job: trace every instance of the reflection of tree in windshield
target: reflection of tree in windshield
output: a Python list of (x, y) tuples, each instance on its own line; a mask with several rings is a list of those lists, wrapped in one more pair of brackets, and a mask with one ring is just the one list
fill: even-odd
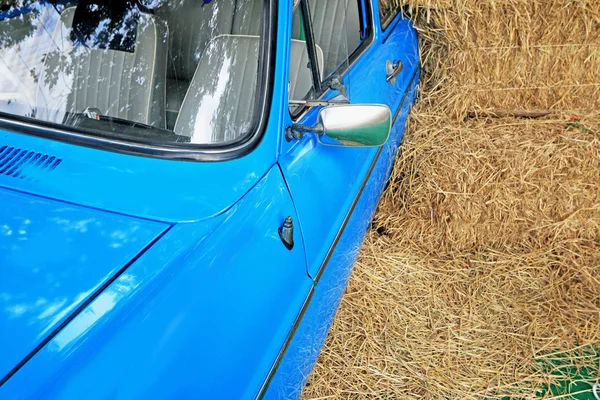
[[(255, 13), (261, 9), (254, 6), (254, 0), (244, 0), (237, 3), (236, 8), (233, 35), (221, 35), (216, 31), (210, 40), (206, 43), (193, 80), (186, 95), (188, 100), (182, 108), (175, 130), (178, 134), (191, 137), (191, 143), (220, 143), (238, 139), (250, 130), (256, 111), (255, 107), (260, 37), (261, 15)], [(207, 21), (218, 21), (228, 13), (220, 8), (221, 3), (217, 2), (212, 5), (211, 14)], [(209, 29), (215, 26), (209, 25)]]
[[(149, 23), (148, 17), (141, 18), (137, 2), (124, 0), (83, 0), (76, 5), (50, 4), (41, 1), (16, 3), (5, 12), (0, 12), (0, 111), (61, 123), (67, 112), (83, 112), (86, 108), (95, 107), (108, 115), (130, 119), (144, 123), (148, 122), (148, 106), (140, 111), (138, 105), (150, 103), (152, 89), (147, 86), (154, 80), (149, 78), (154, 61), (147, 55), (155, 53), (146, 49), (143, 54), (135, 54), (138, 31), (156, 27)], [(126, 97), (130, 91), (136, 95), (133, 106), (128, 99), (123, 100), (121, 92), (124, 88)], [(145, 46), (153, 47), (155, 43), (145, 40)]]
[(25, 5), (22, 1), (14, 4), (1, 14), (5, 19), (0, 20), (0, 110), (23, 115), (29, 115), (34, 111), (38, 79), (40, 73), (43, 66), (44, 57), (50, 46), (51, 33), (58, 19), (58, 15), (55, 7), (45, 4), (33, 3)]
[[(61, 53), (57, 50), (53, 50), (46, 55), (45, 62), (46, 65), (62, 65), (64, 70), (71, 70), (73, 67), (72, 59), (65, 54)], [(57, 68), (45, 68), (43, 72), (44, 74), (44, 84), (49, 87), (50, 90), (54, 89), (58, 81), (61, 70)], [(39, 76), (35, 78), (39, 80)]]
[[(45, 60), (44, 68), (40, 76), (40, 83), (37, 98), (37, 105), (40, 112), (36, 118), (61, 123), (67, 113), (81, 113), (90, 108), (98, 109), (99, 114), (149, 124), (156, 123), (159, 127), (163, 127), (164, 119), (152, 119), (156, 114), (151, 113), (156, 85), (155, 71), (164, 71), (164, 67), (155, 69), (157, 52), (157, 46), (164, 46), (164, 57), (160, 61), (166, 65), (166, 43), (164, 39), (158, 44), (156, 24), (151, 16), (138, 13), (137, 9), (126, 8), (116, 14), (115, 20), (100, 7), (95, 10), (99, 13), (94, 18), (88, 18), (90, 4), (81, 3), (76, 7), (68, 8), (62, 12), (52, 40), (56, 45), (56, 53), (50, 52)], [(88, 10), (81, 14), (80, 8)], [(128, 37), (135, 42), (130, 43)], [(131, 30), (136, 31), (130, 35)]]
[(130, 52), (134, 52), (137, 33), (137, 26), (139, 18), (139, 9), (136, 2), (122, 0), (117, 2), (105, 0), (83, 0), (78, 5), (75, 12), (70, 39), (77, 45), (82, 45), (91, 48), (116, 50)]

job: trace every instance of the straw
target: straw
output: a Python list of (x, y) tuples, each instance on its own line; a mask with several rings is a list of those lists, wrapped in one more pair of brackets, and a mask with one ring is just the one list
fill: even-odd
[[(568, 0), (408, 0), (405, 9), (419, 29), (424, 73), (418, 104), (413, 110), (389, 186), (385, 192), (324, 347), (303, 394), (304, 399), (342, 398), (357, 399), (463, 399), (536, 398), (544, 386), (560, 380), (556, 368), (541, 368), (557, 357), (578, 370), (587, 367), (590, 383), (598, 378), (597, 357), (593, 351), (600, 338), (600, 1)], [(535, 118), (523, 118), (519, 112), (543, 112)], [(546, 391), (544, 398), (569, 398)], [(577, 390), (590, 394), (589, 386)]]

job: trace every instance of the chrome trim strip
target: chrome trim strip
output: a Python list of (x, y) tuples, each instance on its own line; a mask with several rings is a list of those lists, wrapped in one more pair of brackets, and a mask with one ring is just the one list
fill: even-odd
[(406, 98), (411, 87), (414, 82), (415, 79), (418, 72), (421, 71), (421, 67), (420, 63), (419, 63), (412, 76), (406, 91), (404, 92), (402, 100), (399, 107), (398, 108), (394, 114), (392, 121), (392, 125), (395, 123), (402, 109), (405, 99)]
[(280, 350), (276, 359), (271, 368), (256, 397), (256, 399), (262, 399), (265, 395), (270, 384), (275, 375), (275, 374), (281, 363), (286, 352), (290, 345), (303, 317), (306, 312), (314, 294), (314, 286), (313, 284), (304, 302), (300, 312), (296, 318), (282, 348)]

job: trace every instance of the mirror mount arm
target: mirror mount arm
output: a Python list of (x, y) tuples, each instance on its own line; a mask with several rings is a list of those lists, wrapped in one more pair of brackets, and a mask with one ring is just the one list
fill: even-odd
[(334, 101), (342, 103), (349, 103), (349, 99), (347, 95), (347, 90), (344, 84), (343, 79), (340, 75), (334, 74), (327, 80), (326, 84), (329, 89), (339, 92), (333, 99)]
[(290, 106), (307, 107), (327, 106), (340, 105), (345, 105), (350, 103), (346, 98), (342, 98), (337, 96), (330, 100), (289, 100)]
[(292, 140), (301, 140), (304, 136), (305, 133), (314, 133), (319, 135), (323, 134), (324, 130), (323, 125), (319, 123), (315, 127), (311, 126), (299, 124), (295, 123), (287, 127), (285, 133), (285, 137), (288, 142)]

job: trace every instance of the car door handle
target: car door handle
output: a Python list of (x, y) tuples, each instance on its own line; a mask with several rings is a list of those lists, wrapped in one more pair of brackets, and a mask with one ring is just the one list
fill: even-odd
[(390, 82), (391, 84), (395, 84), (396, 78), (402, 71), (403, 69), (403, 64), (401, 61), (397, 60), (393, 62), (389, 60), (386, 63), (386, 72), (387, 70), (386, 82)]

